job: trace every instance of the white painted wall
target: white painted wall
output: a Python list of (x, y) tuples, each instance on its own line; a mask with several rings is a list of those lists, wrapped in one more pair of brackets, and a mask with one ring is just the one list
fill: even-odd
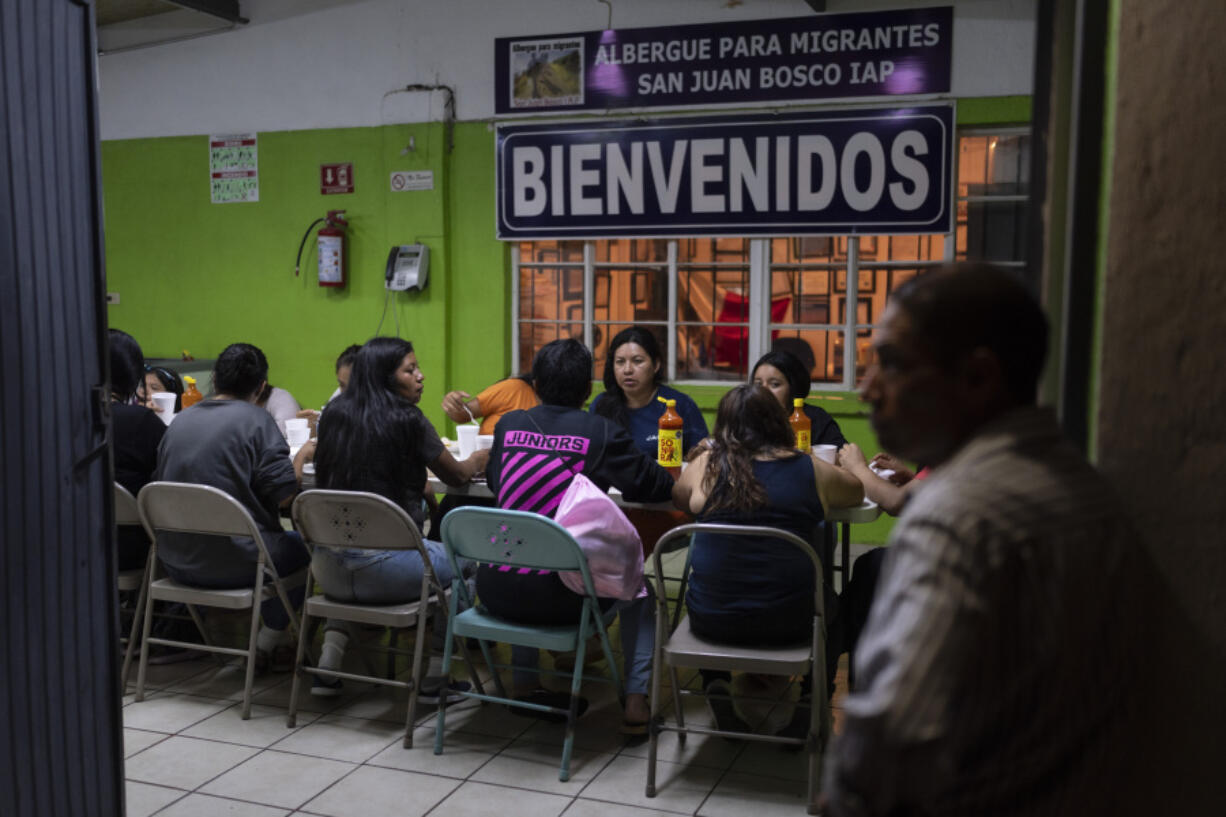
[[(99, 58), (101, 138), (114, 139), (244, 131), (269, 131), (378, 125), (441, 119), (442, 94), (397, 91), (410, 84), (444, 84), (456, 89), (458, 119), (479, 120), (493, 117), (493, 50), (495, 37), (601, 30), (607, 26), (608, 6), (595, 0), (240, 0), (250, 25), (215, 35), (143, 49), (105, 54)], [(1027, 95), (1031, 89), (1036, 0), (957, 0), (955, 4), (953, 96)], [(747, 0), (731, 7), (728, 0), (611, 0), (613, 28), (646, 27), (808, 15), (812, 12), (803, 0)], [(933, 5), (940, 2), (829, 0), (828, 9), (833, 12)], [(99, 33), (104, 45), (132, 32), (112, 28)], [(130, 27), (172, 26), (174, 22), (153, 18)]]

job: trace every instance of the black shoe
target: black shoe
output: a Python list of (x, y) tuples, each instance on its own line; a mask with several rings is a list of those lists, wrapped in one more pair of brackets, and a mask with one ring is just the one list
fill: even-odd
[(461, 702), (467, 698), (465, 694), (472, 689), (471, 683), (464, 681), (449, 681), (445, 686), (441, 685), (430, 690), (421, 689), (418, 696), (418, 701), (425, 704), (438, 704), (445, 694), (447, 704), (449, 705)]
[[(730, 732), (749, 732), (753, 730), (737, 715), (731, 697), (731, 690), (728, 682), (720, 678), (707, 684), (704, 691), (707, 696), (707, 704), (716, 728), (721, 731)], [(728, 738), (733, 741), (737, 738)]]
[[(539, 688), (525, 696), (516, 699), (527, 702), (562, 709), (569, 709), (571, 702), (571, 696), (565, 692), (556, 692)], [(558, 723), (565, 723), (568, 715), (558, 712), (547, 712), (525, 708), (519, 706), (507, 705), (507, 710), (512, 714)], [(589, 707), (587, 698), (579, 697), (577, 701), (576, 718), (581, 717)]]
[(316, 675), (312, 677), (311, 694), (314, 696), (328, 698), (337, 697), (341, 695), (343, 690), (343, 684), (341, 679), (337, 678), (326, 678)]

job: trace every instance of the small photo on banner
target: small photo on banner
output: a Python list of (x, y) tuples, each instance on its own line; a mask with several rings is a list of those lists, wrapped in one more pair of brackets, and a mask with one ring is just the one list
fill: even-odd
[(585, 51), (582, 36), (572, 38), (519, 41), (511, 46), (511, 83), (510, 96), (512, 109), (540, 109), (584, 104), (584, 91)]

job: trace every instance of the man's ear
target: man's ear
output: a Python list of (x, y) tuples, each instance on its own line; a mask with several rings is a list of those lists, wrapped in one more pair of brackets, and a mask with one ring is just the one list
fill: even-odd
[(1000, 360), (994, 352), (985, 347), (976, 347), (964, 358), (961, 369), (963, 384), (970, 399), (983, 406), (993, 405), (1008, 393)]

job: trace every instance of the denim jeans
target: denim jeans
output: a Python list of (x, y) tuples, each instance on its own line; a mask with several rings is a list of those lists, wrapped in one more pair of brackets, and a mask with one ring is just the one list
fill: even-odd
[[(370, 604), (391, 604), (408, 602), (419, 599), (424, 567), (419, 553), (416, 549), (382, 551), (351, 549), (320, 548), (316, 548), (312, 563), (314, 576), (326, 596), (337, 601)], [(443, 545), (433, 540), (423, 540), (435, 575), (444, 588), (449, 588), (454, 575)], [(433, 623), (434, 631), (433, 646), (440, 649), (445, 635), (445, 622), (443, 616), (436, 616)], [(333, 627), (333, 622), (329, 621), (327, 627)]]
[[(625, 690), (627, 694), (647, 694), (650, 682), (655, 630), (654, 594), (650, 593), (645, 597), (628, 601), (619, 601), (613, 606), (618, 612), (620, 627), (620, 639), (625, 662)], [(539, 651), (535, 648), (512, 645), (513, 684), (518, 688), (526, 688), (537, 684), (536, 669), (539, 665)]]

